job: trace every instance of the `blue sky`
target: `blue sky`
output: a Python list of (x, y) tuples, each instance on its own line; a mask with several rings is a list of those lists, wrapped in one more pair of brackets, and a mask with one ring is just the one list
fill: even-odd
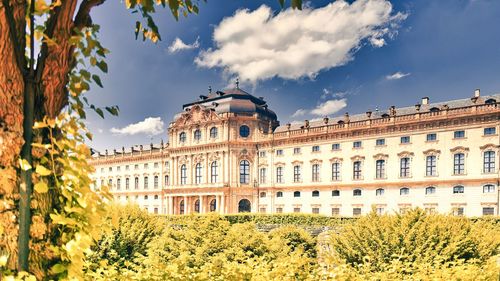
[[(210, 0), (200, 4), (200, 14), (175, 21), (167, 10), (160, 10), (156, 16), (163, 40), (156, 44), (134, 40), (134, 28), (137, 15), (131, 14), (117, 1), (108, 1), (93, 11), (93, 21), (101, 25), (101, 41), (112, 52), (108, 57), (109, 73), (102, 76), (104, 89), (93, 88), (87, 96), (96, 105), (118, 105), (121, 109), (119, 117), (107, 116), (104, 120), (92, 113), (88, 119), (95, 140), (90, 145), (100, 151), (167, 140), (167, 127), (173, 116), (180, 111), (183, 104), (197, 99), (200, 94), (206, 94), (209, 84), (216, 91), (234, 83), (234, 77), (240, 77), (241, 87), (257, 96), (264, 96), (283, 125), (289, 122), (370, 110), (415, 104), (424, 96), (429, 96), (433, 102), (468, 97), (479, 87), (482, 94), (500, 93), (500, 37), (498, 17), (500, 13), (500, 0), (425, 0), (411, 1), (359, 0), (329, 5), (331, 1), (310, 1), (304, 11), (281, 11), (277, 0), (265, 1)], [(173, 52), (172, 46), (177, 37), (184, 45)]]

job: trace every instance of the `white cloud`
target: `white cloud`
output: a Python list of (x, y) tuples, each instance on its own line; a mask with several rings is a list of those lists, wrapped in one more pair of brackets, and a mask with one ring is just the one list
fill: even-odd
[(384, 0), (358, 0), (351, 4), (344, 1), (336, 1), (322, 8), (312, 9), (307, 7), (302, 11), (289, 9), (275, 15), (269, 7), (264, 5), (253, 11), (246, 9), (237, 11), (233, 16), (225, 18), (214, 30), (213, 39), (216, 45), (215, 49), (202, 50), (194, 62), (199, 66), (208, 68), (219, 67), (224, 68), (226, 74), (239, 76), (240, 80), (254, 83), (258, 81), (272, 78), (276, 76), (286, 79), (298, 79), (304, 77), (314, 78), (321, 70), (325, 70), (345, 64), (353, 58), (353, 54), (367, 41), (374, 47), (382, 47), (385, 43), (384, 36), (393, 37), (400, 21), (405, 19), (406, 15), (401, 13), (393, 14), (391, 2)]
[(310, 113), (317, 116), (325, 116), (333, 114), (339, 111), (345, 107), (347, 106), (346, 101), (346, 99), (342, 99), (338, 100), (332, 99), (334, 100), (328, 100), (322, 103), (321, 103), (312, 110), (311, 109)]
[(199, 37), (191, 44), (187, 44), (183, 42), (180, 38), (176, 37), (169, 47), (168, 48), (169, 53), (173, 53), (178, 51), (185, 50), (194, 49), (199, 47), (200, 46), (199, 41)]
[(397, 71), (399, 72), (394, 73), (390, 75), (387, 75), (386, 78), (388, 80), (397, 80), (405, 77), (410, 75), (412, 73), (404, 73)]
[(320, 95), (320, 99), (324, 100), (330, 98), (342, 98), (346, 96), (347, 94), (347, 92), (333, 92), (328, 89), (324, 88), (323, 88), (322, 92), (323, 92), (321, 96)]
[(146, 134), (149, 136), (157, 135), (163, 133), (164, 129), (164, 123), (160, 117), (148, 117), (138, 123), (130, 124), (120, 129), (116, 128), (111, 128), (111, 132), (115, 134), (125, 135)]
[(290, 117), (294, 118), (302, 116), (306, 114), (307, 114), (307, 110), (303, 109), (299, 109)]

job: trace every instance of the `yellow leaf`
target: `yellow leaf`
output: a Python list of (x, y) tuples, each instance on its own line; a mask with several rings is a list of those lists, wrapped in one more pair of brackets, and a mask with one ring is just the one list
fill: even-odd
[(39, 182), (34, 185), (34, 190), (39, 193), (46, 193), (48, 191), (48, 187), (46, 183), (44, 182)]
[(45, 166), (39, 165), (38, 165), (35, 172), (40, 175), (43, 176), (47, 176), (51, 174), (51, 171), (44, 167)]
[(19, 159), (19, 162), (21, 169), (26, 171), (32, 168), (30, 164), (29, 164), (27, 160), (23, 159)]

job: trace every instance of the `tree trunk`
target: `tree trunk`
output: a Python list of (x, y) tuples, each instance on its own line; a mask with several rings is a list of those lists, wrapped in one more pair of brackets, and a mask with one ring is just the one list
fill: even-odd
[[(23, 71), (18, 64), (20, 59), (16, 48), (16, 44), (23, 44), (16, 39), (21, 37), (24, 43), (24, 32), (14, 23), (19, 23), (18, 21), (12, 22), (13, 18), (24, 20), (24, 13), (18, 13), (22, 9), (16, 6), (6, 8), (5, 4), (11, 4), (4, 0), (0, 5), (0, 127), (0, 180), (0, 197), (4, 203), (0, 207), (0, 224), (4, 231), (0, 235), (0, 252), (9, 254), (8, 264), (8, 268), (15, 269), (17, 265), (17, 244), (18, 242), (17, 207), (19, 196), (17, 170), (20, 151), (23, 144), (23, 104), (24, 100), (23, 95), (25, 87), (23, 77)], [(13, 36), (12, 29), (19, 31), (20, 36)], [(23, 50), (22, 56), (24, 56), (24, 46), (22, 46)], [(15, 1), (14, 5), (21, 5)]]

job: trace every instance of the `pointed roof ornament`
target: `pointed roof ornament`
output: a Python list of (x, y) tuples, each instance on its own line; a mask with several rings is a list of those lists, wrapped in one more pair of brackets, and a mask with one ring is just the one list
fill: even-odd
[(236, 78), (236, 88), (239, 89), (239, 78)]
[(212, 87), (210, 86), (209, 85), (208, 90), (209, 94), (213, 93), (212, 92)]

